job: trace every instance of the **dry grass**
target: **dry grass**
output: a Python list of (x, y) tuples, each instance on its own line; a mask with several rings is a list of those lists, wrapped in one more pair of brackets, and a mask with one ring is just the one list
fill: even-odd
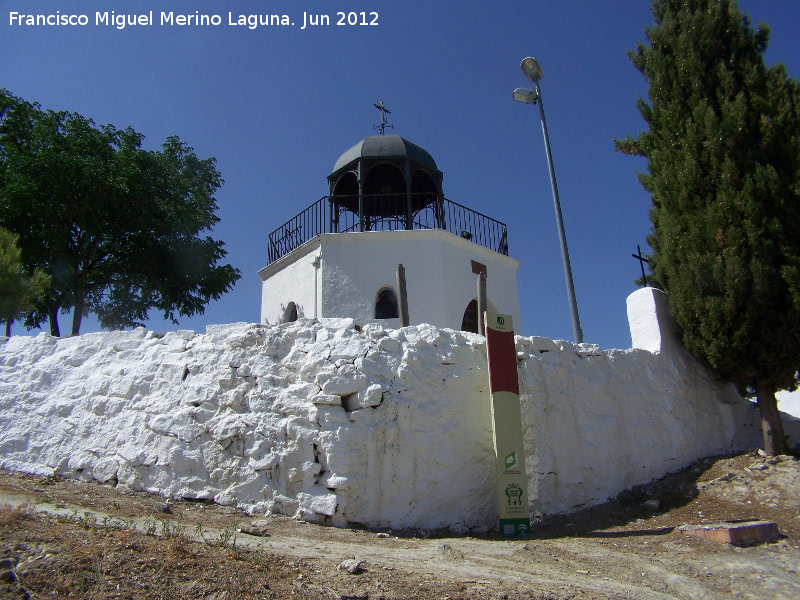
[(7, 504), (0, 504), (0, 527), (10, 527), (16, 525), (21, 521), (28, 520), (35, 518), (35, 514), (29, 504), (26, 503), (13, 507)]
[[(385, 574), (378, 571), (361, 573), (357, 579), (337, 569), (339, 563), (329, 559), (286, 557), (265, 550), (237, 547), (235, 529), (227, 529), (215, 540), (201, 526), (187, 527), (179, 520), (147, 518), (137, 531), (131, 521), (119, 519), (98, 519), (89, 511), (58, 515), (35, 513), (27, 506), (14, 508), (0, 505), (0, 559), (11, 559), (12, 569), (0, 569), (0, 599), (71, 598), (93, 600), (107, 599), (216, 600), (253, 600), (293, 598), (315, 600), (429, 598), (425, 590), (409, 590), (409, 584), (398, 582), (397, 591), (384, 590)], [(457, 594), (463, 587), (445, 582), (436, 597), (476, 598)]]
[(65, 516), (37, 515), (26, 506), (14, 508), (0, 505), (0, 555), (10, 558), (14, 568), (0, 574), (0, 598), (32, 598), (45, 597), (99, 599), (116, 598), (166, 598), (180, 600), (214, 596), (219, 600), (284, 597), (291, 594), (291, 586), (276, 595), (267, 581), (266, 573), (278, 574), (280, 580), (293, 581), (290, 568), (281, 564), (281, 560), (261, 552), (245, 551), (234, 546), (217, 543), (213, 545), (194, 540), (179, 523), (160, 521), (146, 533), (137, 531), (124, 521), (99, 521), (89, 512)]

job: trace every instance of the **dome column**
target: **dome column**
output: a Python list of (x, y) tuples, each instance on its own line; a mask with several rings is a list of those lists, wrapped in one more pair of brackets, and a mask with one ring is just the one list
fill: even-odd
[(329, 195), (328, 199), (329, 205), (329, 223), (328, 232), (333, 233), (338, 233), (338, 222), (339, 206), (334, 193), (333, 184), (329, 183)]
[(364, 192), (364, 171), (363, 160), (359, 159), (357, 165), (358, 195), (359, 230), (361, 232), (365, 231), (364, 224), (364, 200), (363, 196)]
[(404, 176), (406, 187), (406, 208), (405, 229), (409, 230), (413, 229), (412, 214), (412, 203), (411, 190), (412, 186), (411, 165), (410, 161), (407, 157), (404, 163)]

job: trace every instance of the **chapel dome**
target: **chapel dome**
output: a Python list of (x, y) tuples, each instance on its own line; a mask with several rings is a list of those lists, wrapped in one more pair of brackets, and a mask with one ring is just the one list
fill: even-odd
[(335, 163), (331, 174), (335, 174), (341, 169), (360, 159), (408, 159), (438, 172), (437, 166), (433, 158), (426, 150), (398, 135), (379, 135), (365, 138), (343, 153)]
[(418, 216), (425, 211), (436, 213), (432, 218), (439, 219), (441, 215), (434, 210), (443, 197), (442, 182), (443, 177), (431, 155), (421, 147), (397, 135), (379, 135), (365, 138), (342, 154), (336, 162), (332, 172), (328, 177), (330, 196), (336, 220), (345, 211), (359, 216), (357, 226), (360, 231), (380, 229), (414, 229), (419, 221)]

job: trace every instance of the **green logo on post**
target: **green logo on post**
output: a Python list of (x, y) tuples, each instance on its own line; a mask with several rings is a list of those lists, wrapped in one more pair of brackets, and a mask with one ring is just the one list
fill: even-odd
[(508, 500), (508, 506), (515, 506), (522, 505), (522, 501), (523, 491), (517, 483), (511, 483), (506, 487), (505, 494)]
[(500, 325), (504, 325), (505, 323), (504, 318), (501, 316), (497, 316), (497, 324)]
[(505, 457), (505, 470), (509, 470), (517, 466), (516, 452), (513, 452)]

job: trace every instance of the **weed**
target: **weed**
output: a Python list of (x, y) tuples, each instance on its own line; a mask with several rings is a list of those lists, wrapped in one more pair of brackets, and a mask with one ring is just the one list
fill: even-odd
[(13, 507), (7, 504), (0, 505), (0, 526), (11, 526), (23, 520), (27, 520), (33, 518), (34, 512), (29, 504), (26, 503)]
[(84, 511), (83, 516), (77, 518), (77, 522), (85, 529), (94, 528), (96, 524), (96, 520), (93, 513), (88, 511)]
[(101, 522), (104, 530), (106, 534), (114, 530), (122, 530), (129, 529), (134, 527), (133, 520), (117, 519), (113, 518), (115, 517), (104, 516)]
[(66, 523), (75, 522), (77, 519), (77, 510), (73, 510), (72, 512), (65, 514), (60, 514), (56, 515), (56, 518), (59, 523)]
[(51, 474), (40, 479), (39, 481), (41, 485), (52, 485), (61, 480), (61, 478), (56, 475)]
[(143, 530), (146, 535), (155, 536), (157, 531), (157, 527), (156, 520), (152, 516), (148, 516), (143, 522)]
[(260, 568), (265, 568), (263, 569), (269, 570), (269, 566), (270, 560), (269, 554), (265, 551), (264, 546), (262, 541), (255, 550), (251, 554), (253, 564)]
[(217, 545), (224, 548), (229, 547), (233, 550), (235, 549), (236, 539), (236, 525), (234, 525), (232, 529), (226, 529), (220, 533), (217, 541)]
[(195, 538), (202, 542), (205, 542), (204, 535), (204, 529), (202, 523), (198, 521), (194, 530), (194, 534)]
[(167, 538), (185, 537), (187, 526), (182, 524), (183, 519), (183, 515), (179, 515), (178, 523), (173, 525), (169, 520), (162, 520), (161, 523), (162, 527), (161, 532), (161, 536)]
[(94, 570), (95, 586), (97, 594), (101, 594), (106, 580), (105, 557), (105, 547), (102, 552), (99, 552), (95, 558), (94, 565), (93, 564)]

